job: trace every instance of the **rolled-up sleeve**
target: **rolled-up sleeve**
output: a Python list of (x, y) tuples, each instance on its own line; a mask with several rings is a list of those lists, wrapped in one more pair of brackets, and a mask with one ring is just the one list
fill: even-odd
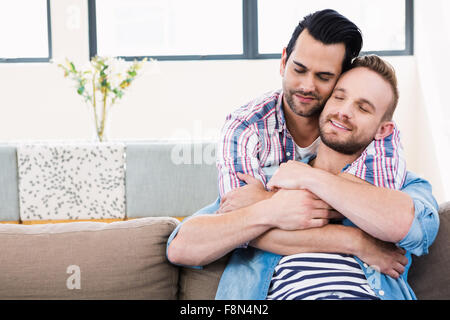
[(417, 256), (423, 255), (428, 253), (428, 249), (436, 238), (439, 227), (438, 205), (432, 194), (432, 188), (428, 181), (418, 177), (411, 172), (407, 172), (405, 182), (401, 191), (405, 192), (413, 199), (415, 212), (413, 221), (408, 233), (397, 245), (401, 247)]

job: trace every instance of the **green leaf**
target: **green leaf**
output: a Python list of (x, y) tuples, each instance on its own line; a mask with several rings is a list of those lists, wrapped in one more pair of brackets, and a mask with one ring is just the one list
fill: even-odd
[(118, 98), (122, 98), (123, 94), (123, 91), (122, 91), (117, 88), (115, 88), (114, 90), (113, 88), (113, 92)]
[(85, 89), (85, 88), (86, 87), (82, 86), (78, 88), (77, 91), (78, 94), (81, 95), (84, 93)]

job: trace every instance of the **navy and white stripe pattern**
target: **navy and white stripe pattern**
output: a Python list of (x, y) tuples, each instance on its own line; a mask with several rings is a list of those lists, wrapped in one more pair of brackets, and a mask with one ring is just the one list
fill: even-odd
[(351, 255), (330, 253), (302, 253), (283, 257), (275, 268), (268, 294), (267, 299), (273, 300), (356, 300), (354, 299), (374, 300), (379, 299), (371, 288), (361, 268), (355, 259)]

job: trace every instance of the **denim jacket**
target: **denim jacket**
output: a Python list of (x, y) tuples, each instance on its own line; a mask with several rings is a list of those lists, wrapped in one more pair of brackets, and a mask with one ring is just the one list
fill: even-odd
[[(356, 260), (365, 274), (369, 284), (380, 299), (387, 300), (415, 300), (416, 296), (407, 282), (407, 276), (411, 263), (411, 254), (418, 256), (428, 253), (428, 249), (436, 237), (439, 226), (438, 205), (431, 192), (431, 185), (425, 180), (418, 177), (412, 173), (408, 171), (402, 191), (410, 195), (414, 202), (415, 212), (415, 217), (408, 233), (397, 245), (407, 251), (406, 256), (409, 261), (403, 274), (397, 279), (393, 278), (381, 273), (363, 262), (355, 256)], [(223, 300), (262, 300), (266, 299), (274, 270), (282, 256), (255, 248), (249, 247), (235, 249), (221, 277), (216, 294), (216, 299)], [(197, 212), (191, 217), (202, 214), (214, 213), (219, 208), (220, 198), (212, 204)], [(182, 222), (172, 233), (168, 240), (167, 248), (182, 225)], [(343, 224), (349, 226), (354, 226), (349, 219), (344, 219)]]

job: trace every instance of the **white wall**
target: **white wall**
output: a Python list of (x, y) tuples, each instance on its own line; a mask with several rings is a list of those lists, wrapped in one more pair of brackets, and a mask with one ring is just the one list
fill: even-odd
[[(450, 108), (448, 96), (448, 74), (450, 74), (450, 61), (448, 57), (450, 50), (450, 2), (447, 0), (435, 0), (431, 1), (421, 0), (415, 0), (415, 53), (417, 62), (418, 78), (423, 96), (424, 114), (431, 124), (431, 137), (434, 142), (437, 160), (434, 164), (439, 171), (443, 182), (443, 190), (445, 199), (450, 199), (450, 168), (449, 164), (450, 152), (450, 127), (448, 123), (450, 119)], [(421, 129), (420, 122), (417, 130)], [(428, 154), (423, 153), (422, 158)], [(424, 144), (428, 141), (423, 140)]]
[[(120, 103), (116, 105), (111, 120), (110, 139), (128, 140), (173, 139), (205, 139), (216, 138), (227, 113), (263, 93), (280, 87), (279, 60), (227, 61), (170, 61), (147, 65), (143, 70), (143, 75), (134, 82)], [(87, 107), (75, 91), (72, 82), (63, 78), (62, 71), (52, 64), (0, 64), (0, 141), (34, 140), (89, 139), (94, 135)], [(418, 80), (416, 57), (386, 57), (396, 68), (399, 81), (400, 99), (395, 118), (403, 134), (402, 139), (406, 153), (408, 168), (431, 181), (438, 203), (446, 200), (436, 162), (435, 147), (431, 135), (421, 87)], [(53, 47), (55, 60), (67, 57), (83, 64), (88, 61), (88, 46), (87, 1), (75, 0), (51, 1)], [(424, 149), (428, 156), (423, 156)]]

